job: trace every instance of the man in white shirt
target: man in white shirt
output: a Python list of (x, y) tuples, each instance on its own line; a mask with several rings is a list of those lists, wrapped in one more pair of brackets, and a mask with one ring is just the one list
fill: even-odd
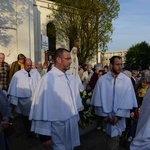
[(66, 71), (70, 69), (71, 57), (69, 51), (62, 48), (60, 48), (55, 51), (54, 58), (54, 66), (47, 74), (43, 76), (39, 82), (35, 92), (31, 109), (30, 116), (30, 120), (32, 120), (32, 124), (31, 131), (39, 134), (42, 143), (45, 148), (51, 148), (54, 150), (72, 150), (80, 144), (79, 136), (78, 123), (79, 118), (78, 111), (81, 109), (82, 105), (80, 96), (77, 84), (75, 82), (75, 77), (70, 73)]
[(94, 73), (92, 69), (92, 65), (88, 64), (87, 66), (87, 70), (83, 73), (82, 79), (83, 85), (85, 90), (90, 91), (91, 89), (89, 85), (90, 80), (93, 74)]
[(106, 142), (106, 146), (105, 150), (117, 150), (119, 146), (119, 137), (125, 129), (126, 125), (125, 118), (130, 117), (130, 111), (133, 107), (137, 107), (137, 104), (135, 95), (131, 79), (121, 72), (122, 70), (122, 58), (119, 56), (113, 56), (110, 60), (110, 62), (111, 70), (104, 75), (100, 77), (98, 81), (94, 90), (91, 102), (91, 104), (95, 106), (95, 113), (99, 116), (103, 117), (103, 118), (106, 123), (106, 136), (107, 134)]
[(26, 57), (25, 62), (24, 69), (22, 69), (16, 72), (13, 76), (9, 87), (8, 92), (10, 103), (11, 103), (13, 108), (16, 113), (22, 115), (22, 119), (23, 117), (25, 127), (28, 133), (30, 134), (30, 130), (31, 124), (28, 118), (31, 106), (32, 100), (34, 93), (35, 89), (40, 78), (40, 76), (37, 70), (33, 69), (32, 68), (32, 63), (31, 59), (27, 58)]

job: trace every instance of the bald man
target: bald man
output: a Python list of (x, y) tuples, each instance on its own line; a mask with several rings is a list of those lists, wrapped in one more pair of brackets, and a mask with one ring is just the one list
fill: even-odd
[(24, 68), (18, 71), (13, 75), (8, 91), (9, 99), (10, 99), (10, 103), (13, 105), (14, 111), (18, 114), (22, 115), (23, 119), (24, 119), (24, 123), (26, 127), (27, 130), (30, 131), (30, 124), (28, 119), (31, 105), (34, 92), (38, 82), (40, 78), (40, 75), (37, 70), (33, 69), (32, 68), (32, 63), (31, 59), (27, 58), (25, 60)]

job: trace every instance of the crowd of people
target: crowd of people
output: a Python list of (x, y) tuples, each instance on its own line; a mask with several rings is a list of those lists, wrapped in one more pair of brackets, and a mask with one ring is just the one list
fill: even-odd
[[(84, 64), (80, 65), (78, 62), (77, 53), (77, 48), (73, 47), (70, 53), (66, 48), (60, 48), (55, 51), (54, 59), (49, 61), (49, 66), (46, 62), (42, 63), (40, 60), (36, 65), (30, 58), (26, 58), (23, 54), (19, 54), (16, 61), (9, 65), (5, 60), (5, 54), (0, 52), (0, 150), (8, 150), (10, 145), (8, 138), (5, 138), (4, 130), (8, 128), (10, 124), (10, 120), (18, 116), (22, 118), (28, 138), (38, 135), (45, 149), (46, 148), (53, 148), (53, 150), (73, 150), (75, 147), (80, 145), (79, 129), (78, 128), (80, 121), (79, 111), (83, 109), (82, 101), (80, 95), (80, 89), (93, 93), (90, 104), (94, 107), (98, 120), (98, 129), (103, 129), (106, 133), (106, 143), (105, 150), (118, 150), (120, 137), (124, 131), (127, 133), (127, 141), (131, 142), (131, 150), (141, 149), (141, 142), (146, 143), (145, 150), (149, 147), (147, 140), (150, 136), (148, 128), (149, 122), (145, 115), (146, 115), (145, 111), (149, 111), (149, 103), (148, 105), (149, 93), (150, 74), (150, 70), (134, 70), (130, 71), (124, 68), (123, 69), (122, 58), (119, 56), (113, 56), (110, 60), (110, 65), (102, 67), (101, 65), (97, 64), (93, 68), (91, 64)], [(145, 126), (146, 130), (141, 126)]]

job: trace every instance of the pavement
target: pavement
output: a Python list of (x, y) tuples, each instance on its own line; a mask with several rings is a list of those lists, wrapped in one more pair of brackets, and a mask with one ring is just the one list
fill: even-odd
[[(44, 150), (41, 144), (38, 136), (37, 135), (31, 138), (28, 138), (25, 132), (23, 122), (22, 124), (18, 118), (17, 122), (15, 119), (14, 125), (16, 126), (17, 131), (13, 137), (12, 136), (12, 141), (10, 150)], [(105, 133), (100, 130), (98, 130), (95, 128), (90, 131), (80, 136), (81, 143), (82, 144), (74, 149), (75, 150), (104, 150), (105, 142)], [(127, 145), (126, 148), (120, 145), (119, 150), (128, 150)]]

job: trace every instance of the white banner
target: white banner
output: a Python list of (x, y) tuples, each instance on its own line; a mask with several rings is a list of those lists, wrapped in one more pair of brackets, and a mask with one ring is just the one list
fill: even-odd
[(41, 35), (41, 49), (48, 50), (48, 37), (44, 35)]

